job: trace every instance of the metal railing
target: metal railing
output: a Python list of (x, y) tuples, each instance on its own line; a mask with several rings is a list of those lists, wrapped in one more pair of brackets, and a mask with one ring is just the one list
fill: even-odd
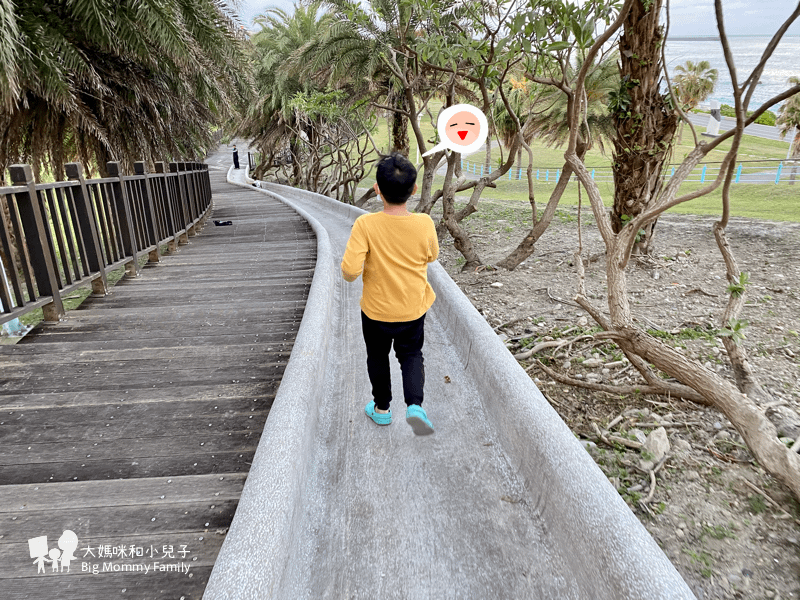
[(43, 308), (45, 322), (58, 322), (64, 314), (63, 297), (79, 287), (91, 284), (94, 295), (106, 295), (108, 273), (124, 265), (128, 276), (138, 276), (140, 259), (146, 254), (150, 262), (159, 262), (161, 246), (167, 245), (169, 253), (195, 235), (210, 213), (211, 189), (207, 165), (193, 162), (156, 163), (156, 173), (147, 173), (143, 162), (135, 163), (135, 175), (123, 176), (118, 162), (109, 162), (107, 166), (108, 178), (85, 180), (81, 163), (65, 164), (66, 182), (36, 184), (29, 165), (14, 165), (8, 168), (12, 186), (0, 187), (0, 247), (3, 253), (4, 282), (0, 282), (0, 324), (10, 321), (38, 308)]
[[(782, 184), (793, 182), (800, 177), (800, 161), (778, 160), (765, 160), (743, 161), (738, 163), (732, 183), (771, 184)], [(690, 182), (711, 182), (717, 177), (722, 163), (703, 163), (695, 167), (685, 181)], [(500, 168), (462, 159), (461, 164), (462, 172), (480, 177), (486, 176)], [(548, 183), (557, 183), (561, 173), (561, 167), (538, 167), (533, 169), (533, 175), (536, 181)], [(587, 167), (594, 181), (613, 181), (613, 173), (610, 167)], [(527, 167), (514, 166), (508, 171), (507, 180), (525, 180)], [(671, 165), (666, 168), (663, 176), (665, 180), (674, 174), (679, 165)], [(577, 176), (573, 176), (572, 180), (577, 182)]]

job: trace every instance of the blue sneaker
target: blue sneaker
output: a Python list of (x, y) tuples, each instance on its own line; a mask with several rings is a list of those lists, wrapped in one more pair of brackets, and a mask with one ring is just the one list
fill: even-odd
[(424, 409), (418, 405), (411, 405), (407, 407), (406, 417), (406, 421), (412, 428), (414, 434), (420, 436), (434, 434), (434, 429), (432, 423), (430, 422)]
[(391, 424), (392, 417), (390, 408), (389, 413), (380, 413), (376, 412), (375, 401), (371, 401), (365, 406), (365, 411), (366, 415), (372, 419), (376, 424), (381, 425), (387, 425)]

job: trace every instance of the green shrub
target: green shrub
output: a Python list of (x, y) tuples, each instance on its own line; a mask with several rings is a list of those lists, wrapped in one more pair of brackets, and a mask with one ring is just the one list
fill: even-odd
[[(771, 111), (766, 111), (756, 119), (755, 123), (770, 126), (775, 126), (777, 117), (775, 113)], [(720, 108), (721, 114), (728, 117), (735, 118), (735, 108), (727, 104), (722, 104)], [(754, 111), (748, 111), (747, 115), (750, 116)]]
[(756, 119), (755, 123), (765, 125), (772, 126), (776, 126), (776, 114), (771, 111), (766, 111)]

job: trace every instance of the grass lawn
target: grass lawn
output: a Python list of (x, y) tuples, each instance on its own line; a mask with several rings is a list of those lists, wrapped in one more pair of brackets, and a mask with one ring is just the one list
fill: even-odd
[[(734, 216), (772, 220), (800, 222), (800, 177), (797, 185), (739, 183), (731, 186), (731, 209)], [(537, 140), (530, 145), (534, 156), (534, 167), (539, 169), (539, 180), (534, 185), (534, 193), (538, 207), (544, 207), (555, 184), (556, 170), (562, 168), (564, 148), (549, 148)], [(761, 159), (785, 159), (789, 142), (771, 140), (745, 135), (738, 154), (739, 161), (749, 161)], [(528, 204), (527, 184), (523, 174), (523, 180), (508, 180), (508, 174), (497, 180), (497, 189), (485, 189), (481, 198), (515, 200)], [(669, 212), (686, 214), (717, 215), (721, 213), (721, 189), (716, 192), (673, 208)], [(606, 146), (607, 156), (596, 147), (586, 155), (587, 168), (609, 168), (611, 161), (611, 147)], [(686, 127), (683, 132), (682, 143), (674, 148), (672, 164), (679, 163), (693, 149), (691, 131)], [(391, 140), (387, 119), (381, 119), (372, 135), (381, 151), (386, 151)], [(576, 206), (578, 198), (578, 183), (571, 181), (560, 202), (561, 206)], [(704, 163), (719, 163), (732, 143), (728, 139), (709, 154)], [(597, 181), (606, 206), (610, 206), (613, 200), (613, 181)], [(420, 124), (426, 140), (434, 138), (434, 129), (426, 116)], [(465, 157), (468, 162), (482, 165), (485, 161), (485, 150)], [(683, 194), (700, 188), (703, 184), (696, 182), (685, 182), (681, 188)], [(410, 158), (416, 163), (417, 145), (413, 132), (409, 129), (411, 142)], [(371, 170), (359, 186), (365, 188), (375, 183), (374, 174)], [(492, 166), (496, 168), (501, 153), (496, 146), (492, 152)], [(434, 180), (434, 189), (441, 188), (444, 177), (437, 175)], [(527, 168), (527, 159), (523, 152), (523, 166)], [(550, 181), (544, 181), (548, 168)]]

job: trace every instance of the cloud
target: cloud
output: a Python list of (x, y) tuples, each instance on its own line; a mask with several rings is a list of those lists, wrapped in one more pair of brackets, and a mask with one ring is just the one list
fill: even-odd
[[(766, 2), (736, 0), (722, 3), (725, 28), (728, 35), (772, 35), (777, 28), (791, 13), (794, 7), (792, 0), (778, 0)], [(671, 0), (670, 5), (670, 18), (671, 22), (670, 35), (674, 36), (697, 35), (717, 35), (717, 28), (713, 0)], [(800, 35), (800, 23), (796, 23), (788, 30), (788, 35)]]

